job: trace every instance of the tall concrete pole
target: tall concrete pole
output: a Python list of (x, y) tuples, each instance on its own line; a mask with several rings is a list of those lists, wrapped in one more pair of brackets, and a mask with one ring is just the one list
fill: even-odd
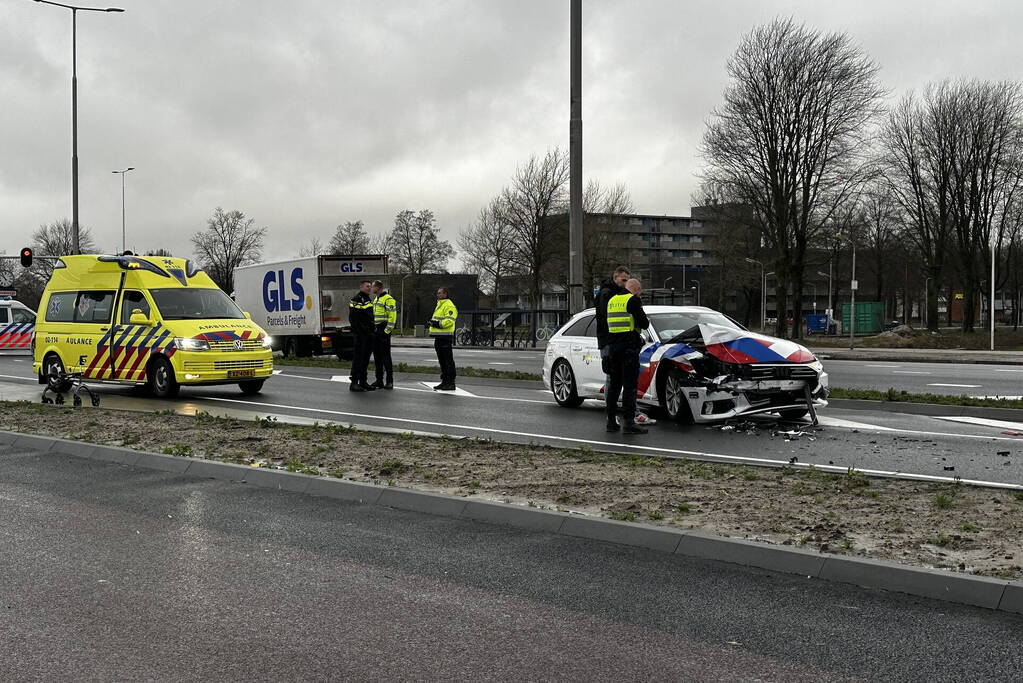
[(583, 309), (583, 238), (582, 173), (582, 95), (581, 91), (582, 69), (581, 51), (582, 35), (582, 0), (571, 0), (570, 43), (571, 80), (570, 87), (570, 195), (569, 238), (569, 311), (571, 315)]
[(73, 208), (72, 227), (73, 231), (72, 242), (72, 254), (80, 254), (79, 202), (78, 171), (77, 85), (77, 61), (76, 30), (77, 8), (72, 8), (72, 16), (73, 20), (72, 37), (73, 68), (72, 77), (72, 143), (73, 147), (72, 162), (72, 198)]

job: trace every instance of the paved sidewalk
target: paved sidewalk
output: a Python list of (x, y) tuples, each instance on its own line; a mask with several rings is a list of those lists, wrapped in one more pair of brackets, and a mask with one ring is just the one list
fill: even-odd
[(980, 364), (1001, 364), (1012, 365), (1023, 364), (1023, 351), (989, 351), (954, 349), (898, 349), (854, 348), (810, 347), (810, 351), (822, 359), (902, 362), (953, 363)]

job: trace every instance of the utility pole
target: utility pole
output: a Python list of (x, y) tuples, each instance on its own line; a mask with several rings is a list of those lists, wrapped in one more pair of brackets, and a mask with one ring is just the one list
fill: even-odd
[(582, 0), (571, 0), (570, 39), (570, 180), (569, 255), (569, 314), (575, 314), (583, 309), (582, 279), (583, 245), (582, 168), (582, 91), (581, 82), (582, 76), (581, 53), (582, 31)]

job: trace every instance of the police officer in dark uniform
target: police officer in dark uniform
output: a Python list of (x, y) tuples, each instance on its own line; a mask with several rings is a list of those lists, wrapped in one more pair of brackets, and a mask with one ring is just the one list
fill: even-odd
[(350, 380), (350, 391), (357, 392), (374, 391), (375, 387), (368, 384), (367, 370), (370, 356), (372, 352), (375, 328), (374, 320), (373, 300), (370, 293), (372, 283), (368, 280), (360, 282), (360, 289), (352, 298), (349, 303), (349, 322), (354, 339), (354, 355)]
[[(626, 268), (617, 268), (611, 281), (602, 289), (596, 300), (598, 343), (600, 347), (603, 368), (609, 378), (605, 390), (607, 426), (607, 432), (616, 432), (621, 428), (624, 434), (645, 434), (648, 430), (636, 424), (636, 390), (639, 371), (639, 354), (643, 343), (639, 331), (648, 328), (649, 322), (639, 297), (632, 294), (624, 285), (630, 278)], [(620, 426), (617, 419), (617, 405), (620, 394), (622, 399), (624, 425)]]

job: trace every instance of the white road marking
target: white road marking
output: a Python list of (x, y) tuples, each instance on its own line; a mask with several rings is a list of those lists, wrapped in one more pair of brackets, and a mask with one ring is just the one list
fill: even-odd
[(12, 359), (14, 363), (15, 362), (25, 362), (24, 359)]
[(924, 375), (928, 375), (932, 374), (931, 372), (919, 371), (902, 371), (896, 370), (891, 374), (903, 374)]
[(962, 384), (940, 383), (930, 383), (925, 386), (944, 387), (971, 388), (981, 388), (983, 385)]
[(1023, 369), (996, 369), (993, 371), (998, 372), (1019, 373), (1023, 373)]
[(432, 385), (428, 382), (420, 382), (420, 384), (437, 393), (451, 395), (478, 398), (490, 398), (488, 397), (478, 397), (460, 388), (449, 391), (440, 391), (434, 390)]
[(492, 365), (503, 365), (501, 366), (513, 365), (513, 363), (509, 362), (490, 362), (487, 364)]
[[(848, 471), (849, 467), (798, 462), (794, 463), (784, 460), (728, 455), (697, 451), (690, 451), (579, 438), (455, 424), (369, 414), (292, 406), (218, 397), (201, 397), (208, 400), (272, 408), (279, 408), (381, 421), (414, 424), (451, 429), (467, 429), (472, 431), (521, 437), (547, 439), (556, 441), (605, 447), (611, 445), (647, 452), (666, 454), (675, 457), (684, 456), (710, 458), (728, 461), (780, 466), (788, 466), (805, 469), (811, 466), (820, 471), (843, 473)], [(855, 468), (859, 472), (870, 475), (939, 482), (958, 482), (975, 485), (1016, 490), (1023, 490), (1023, 485), (931, 475)], [(994, 439), (998, 437), (977, 437)]]
[(936, 419), (942, 420), (976, 425), (1016, 431), (1023, 431), (1023, 423), (1014, 422), (967, 416), (936, 416)]
[(845, 420), (837, 418), (827, 417), (818, 415), (818, 419), (819, 423), (825, 426), (829, 426), (842, 428), (881, 431), (899, 431), (897, 429), (864, 423)]
[(865, 367), (876, 368), (899, 368), (903, 366), (899, 365), (865, 365)]
[[(332, 375), (329, 381), (347, 383), (351, 383), (350, 377), (341, 375)], [(322, 379), (320, 378), (301, 377), (304, 379)], [(292, 377), (298, 377), (297, 375)]]
[(6, 378), (20, 380), (25, 381), (36, 382), (37, 380), (33, 378), (23, 377), (25, 376), (20, 376), (4, 375), (0, 374), (0, 378)]
[(274, 370), (273, 369), (272, 374), (276, 376), (277, 375), (282, 374), (283, 371), (281, 370)]

